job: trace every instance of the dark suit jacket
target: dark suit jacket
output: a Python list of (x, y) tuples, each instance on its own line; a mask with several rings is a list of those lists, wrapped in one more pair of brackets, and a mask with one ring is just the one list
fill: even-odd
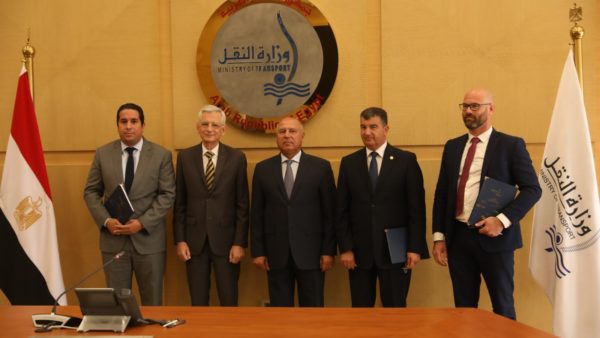
[(388, 143), (382, 161), (376, 189), (373, 193), (368, 171), (366, 152), (364, 148), (344, 157), (341, 162), (338, 183), (336, 209), (336, 231), (340, 253), (353, 250), (358, 268), (369, 268), (374, 264), (380, 268), (388, 268), (392, 267), (386, 242), (384, 228), (406, 227), (408, 235), (407, 251), (421, 254), (421, 258), (429, 258), (425, 236), (426, 221), (425, 212), (425, 203), (422, 173), (414, 154), (394, 147)]
[[(533, 206), (541, 196), (541, 189), (528, 152), (523, 139), (509, 135), (493, 130), (485, 153), (481, 175), (480, 186), (486, 176), (514, 185), (518, 185), (519, 195), (501, 212), (512, 222), (511, 226), (503, 231), (503, 235), (493, 238), (483, 235), (479, 235), (479, 241), (483, 249), (488, 252), (496, 252), (513, 251), (523, 246), (519, 222)], [(433, 218), (433, 232), (440, 232), (445, 235), (447, 245), (451, 247), (455, 224), (455, 208), (459, 173), (461, 158), (468, 138), (467, 134), (448, 141), (444, 148), (439, 176), (434, 199)]]
[[(131, 236), (131, 240), (137, 251), (142, 254), (147, 254), (165, 251), (165, 217), (175, 198), (175, 184), (171, 153), (162, 147), (145, 139), (144, 140), (132, 186), (128, 195), (135, 211), (131, 218), (137, 219), (142, 223), (144, 228), (139, 232)], [(122, 153), (120, 140), (116, 140), (97, 149), (88, 176), (84, 192), (84, 198), (92, 216), (100, 230), (100, 249), (104, 252), (117, 252), (123, 248), (128, 236), (112, 236), (104, 226), (105, 220), (110, 217), (103, 205), (104, 199), (110, 195), (119, 184), (123, 183)]]
[(266, 256), (272, 270), (287, 266), (290, 251), (298, 268), (303, 270), (320, 268), (320, 255), (335, 255), (335, 237), (333, 223), (333, 209), (335, 185), (332, 170), (329, 162), (302, 152), (291, 197), (289, 201), (284, 187), (281, 158), (279, 154), (257, 164), (254, 174), (252, 190), (251, 225), (252, 257)]
[(208, 238), (212, 251), (216, 254), (222, 256), (228, 255), (232, 245), (247, 247), (249, 203), (248, 199), (247, 164), (246, 158), (243, 152), (220, 143), (217, 164), (215, 171), (214, 189), (211, 193), (207, 187), (204, 172), (202, 148), (201, 144), (183, 150), (179, 153), (177, 161), (176, 180), (177, 193), (175, 203), (173, 221), (173, 227), (175, 243), (183, 241), (187, 243), (192, 254), (199, 254)]

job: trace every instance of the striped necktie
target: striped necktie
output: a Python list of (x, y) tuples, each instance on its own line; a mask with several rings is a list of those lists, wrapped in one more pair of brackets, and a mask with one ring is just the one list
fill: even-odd
[(212, 191), (214, 188), (215, 168), (214, 163), (212, 159), (214, 155), (214, 153), (210, 151), (207, 151), (204, 155), (208, 160), (205, 173), (206, 183), (209, 191)]

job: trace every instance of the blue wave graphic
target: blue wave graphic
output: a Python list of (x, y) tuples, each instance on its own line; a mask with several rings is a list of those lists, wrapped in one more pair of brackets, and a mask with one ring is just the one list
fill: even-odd
[(303, 85), (291, 82), (283, 85), (280, 85), (269, 83), (264, 84), (264, 96), (273, 96), (278, 99), (276, 104), (280, 105), (283, 98), (289, 95), (300, 97), (305, 97), (310, 95), (310, 84), (308, 83)]
[(560, 279), (565, 276), (571, 272), (566, 266), (564, 260), (563, 254), (557, 245), (561, 242), (560, 234), (557, 233), (554, 223), (549, 229), (544, 232), (548, 235), (551, 247), (546, 249), (546, 251), (555, 253), (555, 275)]
[(309, 90), (310, 90), (310, 86), (308, 83), (304, 85), (300, 85), (296, 83), (291, 83), (291, 82), (284, 85), (277, 85), (270, 83), (265, 83), (264, 85), (264, 89), (265, 91), (269, 90), (280, 91), (290, 89), (294, 89), (302, 91)]

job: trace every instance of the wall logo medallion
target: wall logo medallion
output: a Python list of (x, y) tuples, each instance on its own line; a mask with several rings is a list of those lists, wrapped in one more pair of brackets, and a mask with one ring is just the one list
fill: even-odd
[(228, 121), (246, 131), (275, 132), (278, 121), (287, 116), (292, 116), (304, 122), (315, 116), (330, 95), (336, 78), (338, 65), (338, 50), (333, 31), (319, 10), (307, 0), (259, 1), (239, 0), (225, 2), (212, 14), (201, 35), (197, 50), (197, 73), (203, 91), (210, 103), (218, 106), (225, 111)]

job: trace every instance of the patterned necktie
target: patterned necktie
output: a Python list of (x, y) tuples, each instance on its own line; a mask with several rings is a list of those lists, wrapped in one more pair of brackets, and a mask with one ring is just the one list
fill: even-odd
[(207, 151), (204, 155), (208, 160), (206, 167), (205, 175), (206, 179), (207, 186), (209, 191), (212, 191), (214, 188), (215, 168), (214, 163), (212, 159), (214, 155), (211, 151)]
[(372, 190), (375, 191), (375, 188), (377, 184), (378, 177), (377, 156), (377, 152), (374, 151), (370, 153), (371, 159), (369, 167), (369, 175), (371, 180), (372, 186)]
[(134, 159), (133, 152), (137, 149), (133, 147), (128, 147), (125, 149), (128, 153), (128, 156), (126, 164), (125, 176), (125, 180), (124, 185), (126, 192), (129, 193), (130, 189), (131, 188), (134, 176)]
[(476, 147), (480, 140), (476, 137), (471, 139), (471, 145), (468, 150), (463, 167), (461, 174), (457, 191), (456, 207), (455, 211), (455, 215), (458, 216), (463, 213), (464, 205), (464, 197), (466, 184), (469, 177), (470, 168), (474, 158)]
[(288, 199), (290, 198), (292, 193), (294, 182), (293, 172), (292, 169), (291, 165), (293, 161), (294, 160), (285, 160), (286, 164), (287, 164), (285, 173), (284, 178), (284, 183)]

